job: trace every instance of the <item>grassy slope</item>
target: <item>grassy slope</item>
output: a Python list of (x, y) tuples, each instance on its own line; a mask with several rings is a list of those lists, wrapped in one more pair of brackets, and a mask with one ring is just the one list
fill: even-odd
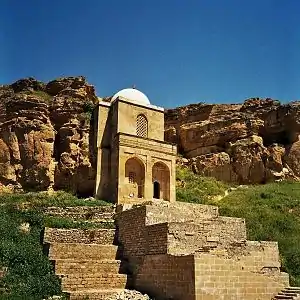
[[(99, 224), (91, 224), (83, 222), (75, 222), (71, 219), (43, 216), (41, 209), (45, 207), (54, 206), (60, 207), (90, 205), (88, 206), (107, 205), (106, 202), (96, 200), (86, 201), (64, 192), (59, 192), (52, 195), (45, 193), (12, 194), (0, 195), (0, 265), (8, 268), (7, 274), (0, 282), (0, 299), (18, 300), (25, 299), (39, 300), (45, 298), (50, 295), (60, 294), (61, 292), (59, 279), (54, 275), (52, 267), (47, 257), (43, 254), (42, 247), (40, 243), (40, 234), (44, 226), (63, 228), (92, 228), (99, 227)], [(25, 223), (30, 223), (30, 232), (20, 231), (20, 225)], [(1, 294), (3, 288), (10, 292), (7, 294)]]
[[(293, 284), (300, 285), (300, 183), (282, 182), (244, 188), (233, 191), (223, 199), (219, 200), (214, 196), (222, 195), (231, 186), (211, 178), (205, 178), (195, 175), (186, 169), (178, 169), (177, 175), (179, 184), (177, 188), (177, 199), (182, 201), (198, 203), (219, 205), (221, 214), (246, 218), (249, 239), (256, 240), (278, 240), (284, 269), (290, 273)], [(50, 195), (43, 193), (36, 193), (5, 195), (0, 195), (0, 265), (8, 267), (9, 271), (4, 280), (0, 280), (0, 288), (4, 286), (12, 291), (11, 296), (0, 295), (0, 299), (41, 299), (49, 295), (60, 293), (59, 280), (54, 276), (50, 262), (43, 254), (39, 241), (41, 229), (45, 226), (66, 227), (81, 227), (86, 228), (86, 224), (75, 224), (70, 220), (45, 218), (40, 211), (41, 207), (56, 206), (61, 207), (87, 205), (93, 206), (98, 205), (108, 205), (102, 201), (85, 201), (63, 192)], [(25, 222), (30, 223), (32, 230), (28, 233), (22, 232), (18, 227)], [(21, 209), (25, 202), (27, 210)]]
[(220, 209), (222, 215), (246, 218), (248, 237), (251, 240), (255, 240), (278, 241), (282, 260), (283, 270), (288, 272), (291, 276), (291, 283), (300, 286), (300, 183), (292, 182), (269, 183), (264, 185), (250, 186), (247, 188), (240, 188), (229, 193), (229, 195), (220, 200), (214, 200), (212, 196), (223, 195), (228, 185), (210, 178), (205, 178), (195, 175), (186, 169), (178, 169), (177, 175), (178, 179), (186, 182), (185, 187), (177, 187), (177, 200), (183, 201), (217, 205)]

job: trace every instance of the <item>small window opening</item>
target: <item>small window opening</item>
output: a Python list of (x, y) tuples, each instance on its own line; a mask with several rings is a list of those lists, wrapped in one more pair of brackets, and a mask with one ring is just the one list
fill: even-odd
[(144, 115), (140, 114), (142, 115), (138, 115), (137, 118), (136, 130), (137, 136), (144, 137), (148, 137), (148, 123), (147, 119)]

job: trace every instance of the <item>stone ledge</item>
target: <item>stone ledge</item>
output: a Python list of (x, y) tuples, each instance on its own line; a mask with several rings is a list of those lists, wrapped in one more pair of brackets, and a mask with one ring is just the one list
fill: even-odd
[(49, 228), (45, 228), (44, 235), (44, 243), (52, 243), (56, 242), (61, 243), (75, 243), (92, 244), (90, 243), (97, 244), (117, 244), (116, 229), (63, 229)]

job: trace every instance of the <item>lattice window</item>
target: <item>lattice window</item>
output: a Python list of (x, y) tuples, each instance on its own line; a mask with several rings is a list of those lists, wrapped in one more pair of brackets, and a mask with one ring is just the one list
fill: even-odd
[(129, 183), (134, 183), (136, 178), (136, 174), (133, 172), (129, 172), (129, 178), (128, 176), (129, 180)]
[(136, 130), (137, 132), (137, 136), (144, 137), (148, 137), (148, 123), (147, 118), (143, 115), (142, 114), (137, 116), (137, 126)]

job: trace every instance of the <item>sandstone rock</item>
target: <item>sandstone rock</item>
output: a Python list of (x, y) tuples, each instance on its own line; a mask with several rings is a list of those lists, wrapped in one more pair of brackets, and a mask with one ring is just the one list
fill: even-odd
[[(53, 81), (45, 85), (32, 78), (20, 80), (10, 86), (1, 86), (0, 92), (0, 184), (7, 186), (11, 186), (16, 189), (31, 190), (63, 189), (88, 195), (93, 195), (95, 172), (95, 161), (96, 157), (94, 145), (93, 130), (90, 126), (93, 106), (97, 99), (92, 86), (88, 85), (83, 77), (70, 77)], [(34, 91), (42, 91), (42, 93), (34, 93)]]
[[(260, 183), (281, 178), (295, 178), (295, 175), (299, 176), (298, 163), (297, 141), (300, 130), (300, 102), (295, 102), (282, 106), (279, 101), (270, 99), (251, 98), (246, 100), (243, 104), (223, 105), (194, 104), (179, 108), (166, 110), (165, 117), (165, 137), (167, 141), (177, 143), (180, 154), (189, 159), (188, 165), (192, 166), (195, 172), (207, 176), (213, 176), (221, 180), (242, 183)], [(294, 176), (293, 172), (294, 167), (296, 171)], [(289, 172), (284, 172), (284, 167)]]
[[(111, 102), (111, 97), (98, 98), (93, 87), (87, 83), (83, 76), (56, 79), (45, 84), (32, 78), (22, 79), (10, 85), (0, 86), (0, 190), (42, 190), (63, 189), (78, 193), (84, 196), (93, 195), (97, 159), (95, 142), (96, 129), (93, 125), (96, 117), (93, 112), (93, 107), (100, 101)], [(196, 173), (242, 184), (258, 183), (286, 178), (300, 178), (300, 148), (299, 144), (300, 126), (300, 101), (284, 105), (272, 99), (251, 98), (246, 100), (243, 104), (223, 105), (194, 104), (165, 111), (165, 140), (178, 144), (178, 150), (182, 156), (177, 159), (177, 164), (191, 167)]]
[(220, 180), (229, 181), (236, 181), (237, 176), (232, 167), (229, 154), (223, 152), (218, 153), (214, 153), (198, 156), (192, 159), (192, 165), (194, 172), (203, 176), (215, 177)]
[(300, 176), (300, 141), (298, 141), (294, 143), (289, 147), (287, 149), (284, 159), (287, 164), (293, 171), (296, 176)]
[(93, 86), (89, 85), (86, 81), (85, 77), (81, 76), (78, 77), (70, 77), (62, 78), (51, 81), (46, 85), (45, 90), (47, 93), (54, 96), (59, 95), (63, 96), (64, 95), (77, 98), (89, 98), (97, 102), (97, 98), (95, 94), (95, 90)]
[(232, 159), (232, 166), (234, 170), (238, 177), (238, 182), (245, 183), (258, 183), (265, 182), (266, 178), (264, 161), (265, 162), (267, 154), (265, 151), (266, 150), (262, 143), (262, 138), (255, 136), (249, 138), (240, 140), (230, 145), (230, 152)]
[(11, 87), (15, 93), (17, 93), (23, 91), (44, 91), (45, 87), (45, 84), (42, 82), (38, 81), (35, 79), (31, 77), (23, 79), (21, 79), (12, 84)]

